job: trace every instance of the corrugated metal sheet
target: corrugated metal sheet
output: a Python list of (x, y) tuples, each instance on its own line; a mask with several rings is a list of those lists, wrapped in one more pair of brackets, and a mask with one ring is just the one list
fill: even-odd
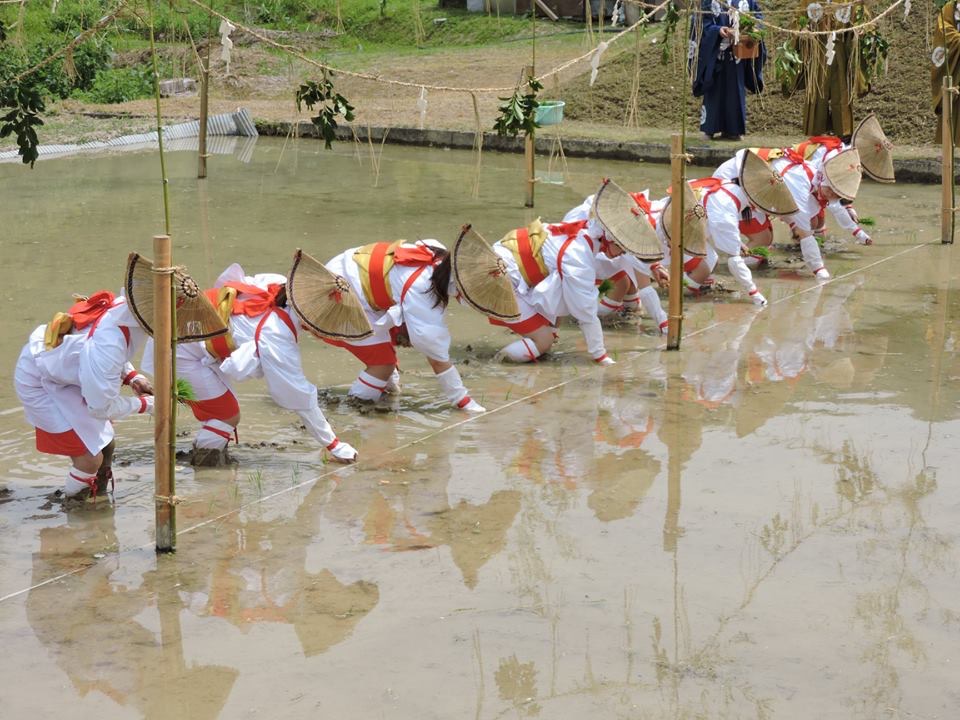
[[(208, 153), (220, 155), (233, 154), (238, 147), (241, 162), (248, 163), (252, 157), (253, 147), (258, 133), (249, 111), (243, 107), (234, 112), (220, 114), (208, 117)], [(153, 146), (157, 144), (156, 132), (150, 132), (117, 137), (106, 141), (95, 141), (79, 144), (41, 144), (37, 150), (41, 158), (111, 148), (121, 148), (128, 149)], [(198, 150), (199, 120), (165, 127), (162, 131), (166, 149), (173, 151), (187, 150), (194, 151)], [(17, 149), (0, 153), (0, 162), (20, 161)], [(237, 136), (243, 137), (247, 140), (238, 146)], [(180, 143), (192, 139), (192, 142)], [(227, 139), (231, 142), (221, 142)]]

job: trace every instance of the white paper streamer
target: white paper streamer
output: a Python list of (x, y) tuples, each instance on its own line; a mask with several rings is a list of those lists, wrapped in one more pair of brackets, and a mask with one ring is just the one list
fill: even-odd
[(718, 16), (722, 12), (720, 4), (718, 0), (712, 0), (711, 5), (711, 12), (714, 16)]
[(946, 52), (944, 46), (937, 46), (933, 51), (931, 58), (933, 65), (938, 68), (944, 64), (946, 57)]
[(613, 8), (611, 16), (612, 20), (611, 27), (617, 27), (620, 21), (622, 13), (622, 4), (623, 0), (616, 0), (615, 4)]
[(221, 60), (225, 63), (226, 69), (226, 74), (229, 75), (229, 68), (231, 60), (231, 51), (234, 45), (229, 36), (236, 28), (231, 23), (226, 20), (222, 20), (219, 26), (218, 32), (221, 38)]
[(911, 8), (911, 0), (905, 0), (904, 3), (904, 18), (906, 19), (910, 12)]
[(590, 62), (591, 66), (591, 75), (589, 85), (593, 86), (597, 78), (602, 55), (608, 47), (608, 43), (605, 41), (601, 41), (596, 48)]
[(740, 0), (738, 4), (738, 8), (739, 12), (744, 13), (749, 12), (750, 9), (749, 4), (749, 0)]
[(419, 122), (419, 127), (422, 131), (424, 127), (428, 104), (427, 97), (427, 90), (422, 86), (420, 95), (416, 102), (416, 107), (420, 115)]
[(831, 32), (826, 43), (825, 53), (826, 65), (831, 66), (835, 56), (835, 49), (834, 49), (836, 37), (836, 32)]

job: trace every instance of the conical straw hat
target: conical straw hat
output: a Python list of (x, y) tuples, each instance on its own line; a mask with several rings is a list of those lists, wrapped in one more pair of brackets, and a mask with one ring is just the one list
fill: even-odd
[(309, 254), (297, 248), (287, 282), (287, 298), (303, 323), (318, 336), (334, 340), (360, 340), (371, 336), (374, 331), (354, 290), (346, 279), (333, 273)]
[(514, 291), (508, 276), (505, 262), (496, 254), (482, 237), (468, 224), (463, 226), (453, 251), (452, 266), (457, 287), (464, 300), (478, 311), (486, 315), (507, 321), (519, 320), (520, 312)]
[(864, 118), (854, 131), (852, 137), (851, 145), (858, 150), (863, 168), (867, 175), (876, 181), (886, 183), (895, 183), (895, 176), (893, 163), (892, 144), (885, 135), (875, 114), (871, 114)]
[(859, 152), (855, 147), (841, 152), (826, 162), (823, 167), (823, 173), (830, 186), (841, 198), (851, 201), (855, 200), (862, 177), (862, 168)]
[(753, 204), (769, 214), (778, 215), (788, 215), (798, 212), (798, 207), (790, 191), (780, 174), (775, 171), (772, 166), (753, 151), (748, 149), (745, 153), (741, 167), (739, 181), (741, 187)]
[[(176, 297), (177, 343), (197, 342), (227, 333), (228, 328), (209, 300), (189, 274), (177, 268), (171, 274)], [(154, 336), (154, 280), (153, 261), (135, 253), (130, 253), (128, 260), (124, 286), (129, 307), (141, 326), (150, 336)]]
[[(695, 256), (705, 256), (707, 252), (707, 235), (706, 214), (704, 206), (688, 183), (684, 183), (683, 224), (682, 242), (684, 251)], [(671, 210), (672, 194), (667, 200), (661, 215), (664, 233), (669, 241), (671, 238), (672, 211)]]
[(607, 178), (597, 193), (592, 211), (609, 239), (621, 246), (624, 250), (633, 254), (643, 261), (651, 262), (661, 260), (664, 256), (663, 248), (645, 215), (638, 207), (634, 199), (614, 182)]

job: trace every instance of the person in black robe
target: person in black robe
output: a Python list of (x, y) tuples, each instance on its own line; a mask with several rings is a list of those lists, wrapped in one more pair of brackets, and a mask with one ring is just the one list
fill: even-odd
[[(763, 90), (762, 68), (766, 58), (766, 51), (763, 41), (759, 41), (759, 54), (753, 59), (738, 59), (734, 51), (733, 11), (738, 12), (743, 26), (749, 23), (748, 17), (753, 20), (755, 28), (759, 31), (762, 14), (757, 0), (701, 0), (701, 14), (693, 20), (691, 27), (690, 54), (694, 96), (703, 98), (700, 128), (706, 138), (711, 140), (718, 132), (724, 139), (739, 140), (746, 131), (746, 92), (759, 93)], [(748, 40), (746, 33), (741, 30), (741, 43)]]

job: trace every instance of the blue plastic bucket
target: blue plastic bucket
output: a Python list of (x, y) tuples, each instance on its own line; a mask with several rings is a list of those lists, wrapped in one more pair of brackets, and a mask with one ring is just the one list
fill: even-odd
[(563, 110), (566, 102), (562, 101), (547, 100), (540, 102), (535, 114), (535, 119), (538, 124), (542, 126), (555, 125), (560, 123), (563, 118)]

